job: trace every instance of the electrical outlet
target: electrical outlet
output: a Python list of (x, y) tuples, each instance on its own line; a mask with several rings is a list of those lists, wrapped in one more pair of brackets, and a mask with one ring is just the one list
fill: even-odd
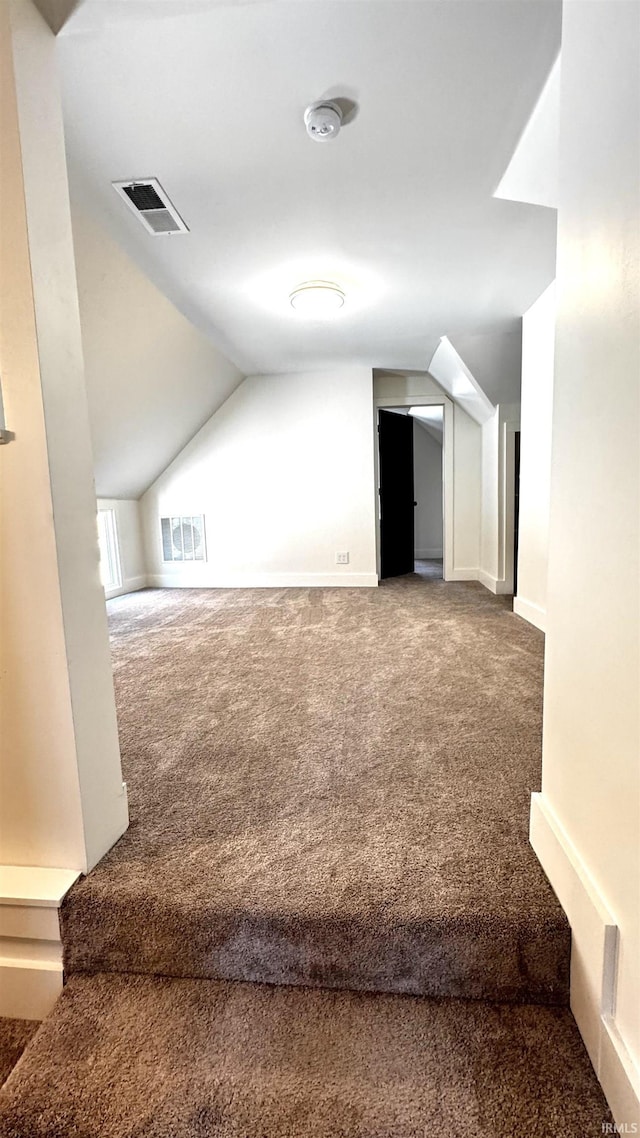
[(349, 564), (349, 552), (336, 552), (336, 564), (343, 565)]

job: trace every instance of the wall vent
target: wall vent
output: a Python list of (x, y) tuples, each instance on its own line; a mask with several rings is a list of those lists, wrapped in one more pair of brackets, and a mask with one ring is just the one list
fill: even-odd
[(154, 235), (166, 235), (189, 232), (188, 228), (156, 178), (150, 178), (124, 182), (112, 182), (113, 187), (140, 220), (148, 232)]
[(204, 518), (203, 514), (198, 516), (166, 517), (160, 518), (161, 526), (163, 561), (170, 562), (206, 561), (206, 548)]

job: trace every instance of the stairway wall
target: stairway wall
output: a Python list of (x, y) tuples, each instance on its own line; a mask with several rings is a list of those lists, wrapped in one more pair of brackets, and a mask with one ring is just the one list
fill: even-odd
[(3, 371), (2, 380), (7, 427), (16, 435), (2, 450), (0, 521), (2, 649), (0, 705), (3, 780), (0, 823), (0, 860), (10, 865), (83, 870), (93, 866), (127, 826), (127, 805), (122, 783), (107, 624), (99, 575), (92, 456), (85, 390), (60, 97), (56, 67), (55, 39), (30, 1), (0, 5), (2, 65), (2, 214), (0, 335)]
[[(564, 4), (562, 53), (556, 352), (554, 386), (542, 800), (549, 817), (556, 818), (562, 842), (544, 865), (570, 916), (574, 938), (572, 1005), (617, 1120), (640, 1125), (640, 918), (640, 794), (639, 653), (640, 508), (638, 480), (640, 340), (640, 229), (638, 225), (640, 6), (634, 3)], [(593, 916), (604, 911), (620, 936), (617, 954), (603, 961), (602, 944), (592, 936)]]

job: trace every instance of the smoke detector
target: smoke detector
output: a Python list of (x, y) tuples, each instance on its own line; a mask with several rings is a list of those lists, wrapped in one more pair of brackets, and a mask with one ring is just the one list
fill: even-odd
[(337, 103), (330, 101), (319, 101), (309, 106), (304, 113), (304, 121), (309, 138), (320, 142), (335, 138), (339, 132), (342, 124), (342, 111)]

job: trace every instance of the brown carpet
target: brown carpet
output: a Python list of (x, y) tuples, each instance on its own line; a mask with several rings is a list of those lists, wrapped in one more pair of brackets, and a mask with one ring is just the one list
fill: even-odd
[(569, 1011), (560, 1008), (433, 1001), (412, 997), (200, 981), (106, 975), (72, 978), (54, 1012), (0, 1095), (0, 1138), (392, 1138), (552, 1138), (597, 1138), (611, 1118)]
[(93, 873), (74, 887), (62, 908), (66, 971), (120, 971), (405, 992), (438, 996), (564, 1004), (568, 996), (569, 928), (527, 840), (530, 793), (539, 787), (543, 636), (510, 612), (510, 603), (475, 584), (449, 584), (412, 575), (375, 589), (149, 590), (109, 603), (124, 772), (128, 782), (132, 822), (129, 831)]
[(0, 1085), (4, 1082), (20, 1058), (27, 1045), (38, 1029), (39, 1022), (0, 1017)]

